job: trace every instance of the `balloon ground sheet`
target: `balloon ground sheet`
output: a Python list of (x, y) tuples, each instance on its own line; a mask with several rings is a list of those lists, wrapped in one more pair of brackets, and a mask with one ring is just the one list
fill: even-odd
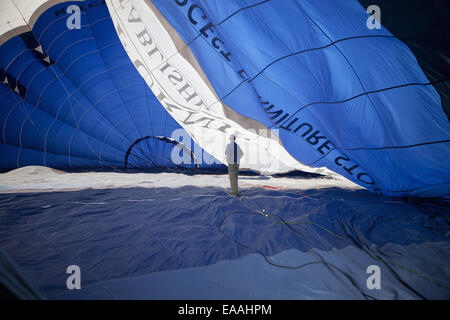
[[(273, 187), (264, 185), (241, 189), (238, 197), (231, 196), (227, 187), (186, 185), (179, 187), (87, 189), (83, 190), (0, 194), (0, 247), (12, 257), (28, 281), (45, 297), (51, 299), (450, 299), (450, 235), (448, 203), (438, 201), (382, 197), (361, 189), (349, 189), (333, 187), (302, 189)], [(66, 271), (70, 265), (79, 266), (81, 289), (69, 290), (66, 283), (70, 275)]]

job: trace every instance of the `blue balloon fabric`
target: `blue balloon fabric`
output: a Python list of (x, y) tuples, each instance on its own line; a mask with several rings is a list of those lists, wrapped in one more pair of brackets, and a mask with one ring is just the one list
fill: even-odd
[[(41, 165), (56, 168), (67, 168), (180, 167), (171, 161), (171, 154), (175, 145), (166, 141), (176, 129), (183, 129), (161, 105), (139, 74), (127, 55), (119, 40), (105, 3), (96, 1), (81, 7), (81, 29), (67, 29), (67, 7), (72, 4), (80, 6), (80, 2), (72, 1), (56, 5), (41, 14), (30, 32), (15, 36), (0, 46), (0, 77), (3, 82), (0, 86), (0, 122), (3, 129), (0, 134), (1, 150), (0, 168), (4, 170), (29, 165)], [(194, 168), (196, 163), (193, 159), (191, 164), (187, 163), (183, 167)], [(201, 149), (189, 143), (187, 150)], [(218, 167), (214, 165), (202, 164), (202, 167)]]
[(269, 128), (278, 129), (282, 142), (291, 155), (304, 164), (314, 167), (324, 166), (375, 192), (396, 196), (410, 195), (435, 196), (449, 195), (450, 169), (450, 124), (442, 106), (440, 96), (422, 70), (410, 49), (387, 29), (368, 29), (366, 22), (370, 16), (357, 0), (289, 1), (234, 0), (227, 1), (175, 0), (171, 1), (155, 0), (154, 4), (170, 24), (189, 46), (223, 102), (242, 115), (258, 120)]
[[(365, 190), (347, 190), (336, 188), (309, 190), (267, 190), (260, 188), (245, 189), (239, 197), (231, 196), (221, 188), (184, 186), (180, 188), (130, 188), (0, 195), (0, 245), (16, 261), (18, 266), (44, 297), (58, 299), (382, 299), (450, 299), (449, 251), (449, 209), (438, 202), (414, 204), (395, 198), (381, 197)], [(67, 290), (68, 265), (78, 265), (81, 270), (81, 290)], [(369, 276), (366, 271), (371, 264), (381, 268), (381, 290), (372, 290), (365, 285)]]
[[(427, 54), (416, 49), (412, 52), (408, 45), (382, 25), (380, 29), (368, 28), (366, 21), (371, 17), (358, 0), (263, 0), (154, 0), (150, 3), (187, 46), (220, 100), (237, 114), (277, 132), (284, 148), (299, 162), (310, 167), (326, 167), (376, 193), (393, 196), (444, 197), (450, 195), (450, 125), (444, 104), (448, 102), (448, 79), (437, 77), (448, 72), (424, 73), (414, 53)], [(62, 2), (40, 13), (30, 32), (15, 36), (0, 46), (0, 94), (1, 154), (0, 167), (4, 170), (27, 165), (42, 165), (59, 168), (176, 167), (170, 157), (174, 146), (168, 138), (180, 126), (160, 103), (129, 58), (114, 27), (107, 7), (113, 0), (108, 1)], [(72, 31), (67, 28), (67, 6), (81, 5), (81, 29)], [(195, 144), (186, 147), (191, 150), (199, 146)], [(449, 68), (445, 61), (442, 68)]]
[[(440, 44), (420, 43), (397, 34), (398, 29), (392, 20), (378, 28), (369, 28), (365, 0), (131, 0), (43, 1), (31, 19), (22, 16), (27, 32), (20, 28), (0, 35), (0, 171), (34, 164), (62, 169), (173, 168), (212, 168), (216, 174), (225, 168), (216, 161), (196, 163), (196, 158), (213, 157), (205, 151), (210, 145), (173, 139), (173, 132), (183, 132), (189, 139), (189, 128), (169, 110), (155, 90), (141, 74), (135, 61), (123, 38), (129, 30), (118, 31), (120, 17), (168, 30), (169, 38), (151, 39), (145, 31), (138, 41), (151, 42), (159, 50), (173, 50), (158, 67), (168, 70), (171, 58), (190, 67), (176, 72), (200, 72), (204, 86), (192, 83), (190, 89), (203, 88), (210, 102), (217, 97), (223, 108), (223, 129), (234, 121), (246, 130), (260, 125), (276, 133), (286, 151), (300, 163), (312, 167), (326, 167), (372, 191), (336, 188), (309, 189), (245, 188), (238, 197), (230, 196), (223, 188), (186, 185), (179, 188), (131, 188), (0, 194), (0, 250), (0, 268), (10, 270), (2, 276), (25, 297), (64, 299), (450, 299), (449, 210), (450, 187), (449, 52)], [(67, 290), (67, 266), (76, 265), (82, 269), (82, 290)], [(375, 265), (381, 269), (383, 291), (367, 287), (368, 267)], [(81, 28), (69, 29), (67, 9), (71, 4), (81, 8)], [(173, 151), (187, 153), (193, 161), (182, 164), (173, 163)], [(177, 46), (156, 46), (161, 39), (176, 42)], [(139, 3), (147, 12), (125, 11)], [(19, 286), (25, 282), (22, 271), (33, 285)], [(387, 11), (391, 1), (379, 0)], [(123, 11), (114, 12), (118, 2)], [(415, 196), (433, 198), (417, 200)]]

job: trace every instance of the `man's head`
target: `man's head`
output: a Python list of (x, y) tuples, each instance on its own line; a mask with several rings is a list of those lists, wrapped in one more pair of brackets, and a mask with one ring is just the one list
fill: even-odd
[(236, 136), (234, 134), (230, 136), (230, 142), (234, 142), (236, 140)]

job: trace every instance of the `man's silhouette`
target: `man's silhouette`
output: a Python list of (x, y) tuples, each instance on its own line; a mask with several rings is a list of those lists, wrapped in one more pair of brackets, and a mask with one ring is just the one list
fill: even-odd
[(235, 143), (236, 138), (233, 134), (230, 137), (230, 143), (226, 145), (225, 153), (228, 166), (228, 170), (230, 182), (231, 187), (233, 196), (238, 194), (238, 180), (239, 166), (240, 160), (244, 154), (242, 150), (236, 142)]

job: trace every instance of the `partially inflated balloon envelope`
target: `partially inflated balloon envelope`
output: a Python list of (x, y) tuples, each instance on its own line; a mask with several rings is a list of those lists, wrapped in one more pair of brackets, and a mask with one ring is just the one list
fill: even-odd
[[(0, 3), (2, 19), (0, 57), (1, 79), (3, 83), (0, 87), (1, 105), (0, 122), (2, 127), (0, 167), (7, 169), (28, 165), (43, 165), (58, 168), (111, 168), (133, 167), (137, 168), (158, 167), (223, 167), (224, 151), (216, 139), (214, 146), (219, 146), (218, 151), (208, 145), (209, 153), (199, 147), (179, 124), (160, 103), (129, 58), (119, 39), (104, 1), (65, 1), (7, 0)], [(276, 172), (292, 170), (298, 163), (284, 149), (284, 160), (279, 160), (268, 152), (262, 152), (266, 155), (264, 164), (251, 168)], [(242, 141), (253, 140), (259, 136), (251, 134), (242, 136)], [(280, 146), (274, 139), (265, 139), (275, 146)], [(231, 126), (221, 122), (222, 131)], [(263, 140), (261, 147), (267, 147)], [(198, 120), (202, 123), (209, 120)]]
[[(450, 194), (450, 125), (447, 115), (448, 79), (432, 77), (417, 60), (416, 53), (382, 24), (378, 26), (358, 0), (161, 0), (49, 1), (9, 0), (1, 2), (2, 17), (7, 16), (9, 20), (1, 25), (0, 65), (2, 74), (0, 122), (2, 126), (1, 167), (6, 168), (35, 164), (57, 167), (120, 167), (173, 166), (173, 143), (180, 141), (204, 167), (214, 165), (218, 161), (201, 161), (209, 157), (225, 162), (224, 149), (230, 135), (235, 133), (244, 151), (243, 166), (255, 170), (273, 172), (326, 167), (372, 191), (388, 195), (444, 196)], [(80, 10), (81, 24), (77, 26), (76, 7)], [(184, 144), (191, 136), (196, 143)]]
[(0, 48), (0, 60), (3, 84), (0, 85), (1, 106), (0, 119), (2, 125), (1, 168), (8, 168), (36, 164), (54, 167), (76, 167), (171, 166), (170, 156), (173, 145), (162, 140), (174, 130), (180, 127), (159, 103), (129, 60), (117, 37), (105, 4), (88, 7), (84, 3), (73, 2), (89, 10), (80, 10), (81, 24), (80, 29), (69, 30), (67, 26), (67, 8), (71, 3), (54, 4), (59, 1), (1, 1), (2, 27), (2, 44)]
[[(240, 123), (247, 119), (237, 118), (236, 114), (255, 120), (271, 129), (277, 129), (282, 144), (290, 154), (303, 164), (312, 167), (326, 167), (373, 191), (394, 196), (410, 195), (437, 196), (450, 194), (450, 125), (440, 96), (421, 68), (415, 56), (407, 46), (382, 25), (378, 28), (359, 1), (353, 0), (280, 0), (276, 1), (240, 0), (223, 1), (175, 0), (131, 1), (106, 0), (120, 37), (133, 61), (162, 104), (181, 122), (186, 113), (196, 110), (223, 111), (226, 117)], [(208, 146), (208, 140), (200, 144)]]

